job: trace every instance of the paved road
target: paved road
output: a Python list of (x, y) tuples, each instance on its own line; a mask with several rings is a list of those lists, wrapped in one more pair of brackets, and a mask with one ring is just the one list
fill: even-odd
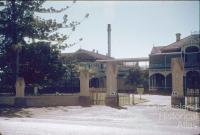
[[(109, 107), (103, 106), (82, 107), (78, 106), (59, 107), (37, 108), (30, 108), (19, 110), (15, 112), (12, 118), (5, 117), (0, 117), (0, 132), (4, 135), (110, 135), (108, 134), (117, 135), (196, 135), (200, 133), (200, 115), (197, 113), (184, 110), (174, 109), (170, 108), (170, 97), (164, 96), (152, 96), (146, 95), (141, 97), (148, 99), (150, 102), (141, 104), (134, 106), (124, 106), (127, 108), (121, 109), (117, 109)], [(9, 115), (10, 117), (13, 115)]]
[[(150, 102), (145, 102), (138, 105), (152, 105), (150, 106), (155, 105), (156, 106), (157, 105), (161, 105), (162, 106), (163, 105), (170, 106), (171, 102), (171, 96), (165, 96), (155, 95), (151, 95), (145, 94), (147, 95), (143, 95), (140, 97), (146, 99)], [(139, 98), (140, 96), (139, 95), (135, 95), (135, 97)]]

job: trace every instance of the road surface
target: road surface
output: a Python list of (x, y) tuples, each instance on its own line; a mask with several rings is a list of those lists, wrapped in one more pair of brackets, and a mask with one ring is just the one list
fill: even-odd
[(186, 110), (178, 109), (174, 109), (170, 107), (170, 96), (154, 96), (144, 95), (141, 97), (147, 99), (150, 101), (133, 106), (124, 106), (124, 108), (120, 109), (113, 108), (105, 106), (94, 106), (90, 107), (72, 106), (65, 107), (61, 106), (55, 107), (29, 108), (18, 110), (3, 110), (6, 112), (2, 112), (3, 116), (0, 117), (0, 132), (4, 135), (199, 135), (200, 131), (200, 117), (199, 113), (191, 112)]

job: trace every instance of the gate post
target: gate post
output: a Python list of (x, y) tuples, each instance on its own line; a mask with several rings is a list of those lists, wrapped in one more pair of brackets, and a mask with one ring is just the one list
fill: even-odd
[(81, 69), (83, 70), (80, 70), (80, 94), (79, 101), (80, 105), (85, 106), (89, 106), (91, 104), (90, 99), (89, 83), (89, 71), (85, 69)]
[(26, 98), (24, 98), (25, 84), (24, 78), (20, 77), (18, 77), (16, 81), (15, 87), (16, 89), (16, 96), (14, 101), (15, 105), (15, 106), (20, 107), (22, 107), (26, 106)]
[(118, 106), (117, 87), (117, 75), (118, 71), (116, 63), (112, 62), (107, 62), (106, 65), (106, 90), (107, 88), (106, 93), (106, 95), (105, 104), (109, 106)]
[(172, 79), (172, 90), (171, 103), (172, 106), (176, 106), (183, 107), (181, 106), (185, 105), (184, 90), (183, 84), (184, 85), (183, 81), (184, 71), (184, 67), (183, 63), (180, 58), (173, 58), (171, 61)]

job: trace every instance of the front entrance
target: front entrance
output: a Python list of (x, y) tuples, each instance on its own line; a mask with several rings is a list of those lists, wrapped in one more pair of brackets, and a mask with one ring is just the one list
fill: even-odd
[(187, 89), (186, 92), (186, 96), (185, 101), (187, 106), (186, 107), (190, 109), (200, 110), (200, 89)]
[(106, 90), (107, 89), (101, 88), (90, 88), (90, 98), (93, 105), (105, 105)]
[[(105, 105), (106, 91), (106, 89), (104, 88), (90, 88), (90, 95), (91, 103), (94, 105)], [(130, 105), (132, 105), (133, 101), (133, 96), (131, 94), (125, 93), (118, 93), (118, 100), (119, 106)]]

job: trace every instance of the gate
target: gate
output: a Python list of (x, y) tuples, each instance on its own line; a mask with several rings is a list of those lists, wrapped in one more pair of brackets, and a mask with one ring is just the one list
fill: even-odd
[[(93, 105), (105, 105), (106, 89), (104, 88), (90, 88), (90, 95), (91, 101)], [(124, 93), (118, 93), (118, 97), (119, 95), (118, 100), (119, 106), (130, 105), (134, 104), (133, 103), (133, 98), (132, 94)]]
[(91, 88), (90, 91), (90, 95), (91, 101), (93, 105), (105, 105), (106, 90), (103, 88)]
[(200, 110), (200, 89), (187, 89), (186, 93), (185, 102), (187, 108), (189, 109), (196, 110)]
[(132, 104), (132, 96), (130, 94), (126, 93), (120, 93), (118, 94), (119, 98), (119, 106), (130, 105)]

